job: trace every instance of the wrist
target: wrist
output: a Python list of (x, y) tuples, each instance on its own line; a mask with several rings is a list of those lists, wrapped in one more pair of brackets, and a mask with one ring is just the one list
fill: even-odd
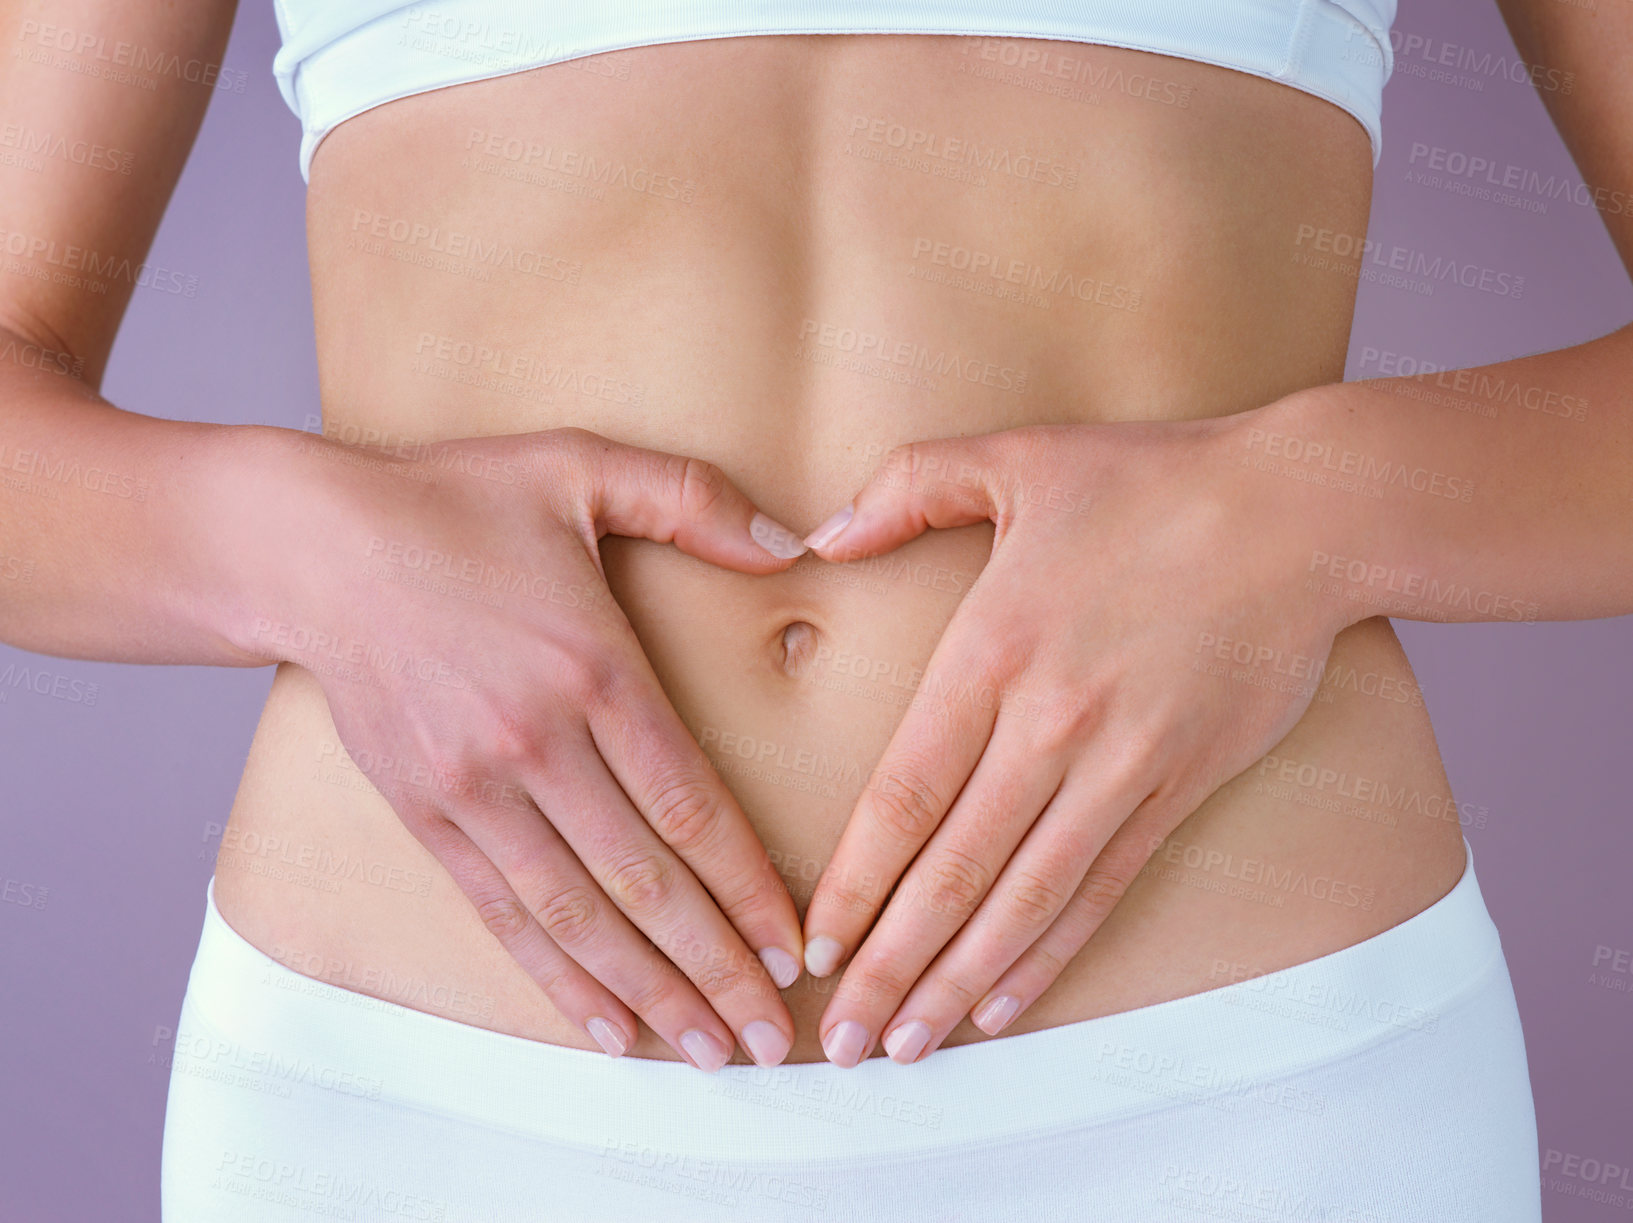
[(1375, 614), (1363, 599), (1351, 597), (1352, 582), (1331, 577), (1336, 567), (1341, 575), (1358, 563), (1372, 565), (1383, 558), (1371, 556), (1383, 535), (1381, 519), (1390, 502), (1372, 497), (1350, 471), (1357, 457), (1347, 435), (1354, 408), (1343, 383), (1304, 388), (1260, 407), (1228, 417), (1219, 438), (1225, 450), (1224, 459), (1243, 477), (1242, 494), (1255, 520), (1272, 537), (1275, 573), (1302, 593), (1307, 615), (1333, 635)]
[(349, 491), (367, 478), (368, 465), (393, 464), (396, 460), (350, 454), (350, 449), (321, 435), (271, 426), (237, 426), (223, 431), (211, 469), (215, 477), (211, 527), (215, 556), (221, 558), (224, 581), (213, 607), (215, 630), (249, 666), (297, 660), (299, 639), (308, 625), (325, 582), (315, 554), (321, 541), (332, 537), (347, 506), (357, 500)]

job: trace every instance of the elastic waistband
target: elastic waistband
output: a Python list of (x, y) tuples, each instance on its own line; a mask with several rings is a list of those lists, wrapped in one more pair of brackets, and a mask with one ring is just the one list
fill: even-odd
[(1468, 853), (1463, 877), (1445, 897), (1407, 921), (1363, 942), (1283, 971), (1155, 1005), (1039, 1031), (940, 1050), (921, 1064), (904, 1067), (876, 1057), (849, 1071), (818, 1062), (767, 1069), (732, 1065), (709, 1077), (682, 1063), (602, 1055), (497, 1033), (359, 994), (296, 973), (249, 944), (225, 922), (208, 887), (206, 913), (177, 1039), (177, 1055), (418, 1109), (598, 1152), (629, 1143), (736, 1162), (893, 1157), (968, 1143), (986, 1144), (1103, 1123), (1181, 1104), (1319, 1112), (1325, 1104), (1297, 1074), (1391, 1039), (1440, 1039), (1444, 1018), (1468, 994), (1507, 968)]

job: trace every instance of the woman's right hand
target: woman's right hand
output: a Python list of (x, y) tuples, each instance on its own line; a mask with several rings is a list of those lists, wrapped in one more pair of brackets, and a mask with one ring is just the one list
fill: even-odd
[(762, 1066), (779, 1063), (793, 1042), (793, 1022), (777, 991), (797, 977), (804, 950), (795, 905), (746, 818), (675, 712), (605, 581), (597, 541), (606, 533), (669, 542), (705, 561), (751, 574), (776, 573), (805, 549), (706, 462), (617, 444), (577, 428), (416, 446), (412, 457), (371, 452), (312, 436), (303, 447), (324, 457), (303, 487), (265, 492), (283, 499), (273, 590), (265, 590), (243, 647), (259, 657), (299, 663), (320, 681), (341, 739), (410, 831), (439, 859), (492, 932), (562, 1012), (614, 1056), (634, 1045), (637, 1015), (693, 1065), (712, 1072), (729, 1059), (734, 1035)]

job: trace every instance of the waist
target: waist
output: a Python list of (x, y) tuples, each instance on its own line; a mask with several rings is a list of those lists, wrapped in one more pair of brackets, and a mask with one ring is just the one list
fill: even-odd
[[(1451, 795), (1411, 673), (1386, 621), (1369, 619), (1338, 637), (1308, 713), (1274, 752), (1217, 791), (1161, 845), (1112, 915), (1049, 991), (1011, 1026), (1017, 1034), (1147, 1005), (1302, 962), (1372, 936), (1420, 912), (1451, 888), (1462, 862), (1461, 809)], [(285, 665), (275, 681), (216, 860), (216, 898), (228, 920), (256, 946), (299, 973), (382, 998), (412, 981), (408, 1005), (476, 1026), (551, 1043), (584, 1047), (588, 1038), (561, 1017), (491, 937), (466, 898), (401, 823), (371, 781), (406, 765), (347, 756), (313, 674)], [(860, 639), (831, 623), (807, 677), (778, 673), (712, 599), (679, 598), (676, 586), (637, 584), (633, 606), (653, 611), (643, 641), (671, 700), (741, 804), (799, 905), (806, 903), (911, 692), (915, 658), (927, 659), (949, 609), (944, 595), (864, 596), (900, 613), (874, 617), (896, 640)], [(790, 1061), (822, 1060), (814, 1029), (839, 978), (802, 979), (785, 994), (798, 1034)], [(644, 1031), (633, 1053), (668, 1059), (673, 1053)], [(1312, 678), (1268, 673), (1242, 682), (1312, 684)], [(947, 1044), (987, 1039), (966, 1020)]]
[(910, 1069), (877, 1058), (849, 1072), (827, 1064), (777, 1067), (729, 1066), (713, 1079), (684, 1066), (552, 1047), (470, 1027), (304, 977), (258, 951), (228, 924), (210, 896), (175, 1052), (178, 1076), (242, 1071), (268, 1078), (293, 1073), (296, 1087), (391, 1103), (609, 1156), (631, 1149), (690, 1159), (763, 1164), (898, 1157), (1058, 1134), (1182, 1107), (1217, 1116), (1312, 1119), (1350, 1105), (1335, 1081), (1308, 1073), (1388, 1042), (1413, 1042), (1410, 1057), (1432, 1065), (1472, 1036), (1494, 1035), (1454, 1018), (1472, 996), (1484, 994), (1513, 1010), (1499, 942), (1464, 847), (1463, 867), (1452, 890), (1415, 916), (1352, 946), (1264, 976), (1222, 979), (1202, 993), (970, 1047), (949, 1049)]
[[(342, 123), (314, 161), (308, 220), (326, 431), (387, 444), (578, 425), (619, 440), (713, 460), (773, 518), (804, 531), (851, 496), (888, 448), (904, 441), (1043, 423), (1217, 415), (1342, 375), (1354, 275), (1308, 259), (1324, 234), (1365, 232), (1368, 163), (1365, 135), (1346, 114), (1307, 94), (1223, 69), (1102, 47), (1093, 54), (1181, 76), (1200, 92), (1186, 111), (1119, 94), (1089, 104), (958, 71), (961, 39), (769, 37), (644, 47), (624, 91), (561, 64), (402, 99)], [(1275, 754), (1220, 790), (1176, 832), (1068, 972), (1011, 1030), (1029, 1031), (1197, 992), (1243, 963), (1264, 972), (1343, 947), (1404, 920), (1447, 892), (1461, 867), (1459, 820), (1410, 668), (1385, 620), (1341, 634), (1323, 678), (1252, 667), (1241, 682), (1320, 686), (1317, 702)], [(808, 896), (950, 617), (987, 558), (991, 529), (935, 531), (879, 560), (845, 567), (806, 561), (771, 579), (729, 574), (645, 541), (604, 540), (606, 576), (673, 703), (743, 805), (799, 902)], [(218, 903), (250, 941), (306, 973), (368, 983), (393, 973), (489, 1000), (450, 1017), (539, 1040), (583, 1044), (490, 938), (463, 896), (398, 821), (361, 769), (345, 755), (312, 675), (281, 667), (218, 858)], [(981, 182), (888, 147), (894, 123), (1037, 164), (1046, 150), (1076, 178), (991, 171)], [(792, 1060), (820, 1059), (814, 1028), (834, 980), (798, 982), (788, 997), (800, 1033)], [(480, 598), (482, 587), (385, 555), (375, 576)], [(558, 152), (526, 175), (505, 173), (510, 138)], [(576, 174), (592, 161), (626, 170), (599, 185)], [(644, 1036), (636, 1056), (670, 1056)], [(981, 1038), (965, 1023), (949, 1044)]]

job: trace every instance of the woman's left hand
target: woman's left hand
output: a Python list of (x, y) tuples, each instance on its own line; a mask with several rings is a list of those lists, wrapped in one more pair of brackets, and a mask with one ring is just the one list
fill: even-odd
[(911, 705), (862, 795), (810, 902), (805, 924), (808, 969), (824, 977), (855, 952), (820, 1026), (824, 1049), (837, 1065), (856, 1065), (882, 1035), (887, 1054), (906, 1064), (929, 1054), (965, 1015), (993, 1035), (1042, 994), (1110, 912), (1160, 843), (1217, 788), (1275, 746), (1308, 707), (1336, 633), (1356, 618), (1354, 603), (1319, 594), (1310, 576), (1327, 530), (1319, 520), (1334, 494), (1249, 467), (1255, 413), (1199, 421), (1034, 427), (898, 447), (853, 503), (854, 515), (834, 534), (843, 510), (806, 540), (826, 560), (843, 561), (887, 552), (928, 529), (994, 522), (992, 554), (934, 651)]

